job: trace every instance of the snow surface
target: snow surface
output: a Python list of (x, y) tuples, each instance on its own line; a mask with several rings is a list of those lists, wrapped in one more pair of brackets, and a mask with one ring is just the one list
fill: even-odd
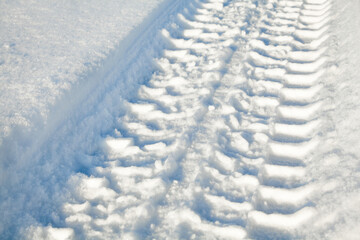
[[(54, 137), (54, 132), (62, 126), (66, 129), (74, 128), (78, 123), (76, 119), (81, 119), (93, 110), (91, 104), (102, 98), (106, 88), (111, 88), (132, 60), (142, 54), (136, 43), (145, 46), (144, 40), (151, 37), (155, 31), (155, 26), (163, 24), (182, 1), (149, 0), (127, 1), (69, 1), (53, 2), (45, 1), (0, 1), (0, 8), (0, 66), (1, 70), (0, 107), (0, 151), (1, 165), (0, 169), (1, 207), (2, 216), (0, 227), (1, 236), (10, 236), (23, 225), (49, 216), (50, 207), (44, 207), (42, 201), (50, 202), (58, 196), (49, 197), (49, 193), (44, 193), (44, 189), (50, 187), (48, 176), (54, 176), (53, 171), (61, 165), (68, 169), (57, 173), (52, 184), (57, 185), (66, 180), (69, 170), (73, 172), (74, 159), (64, 160), (63, 156), (52, 160), (50, 155), (43, 154), (49, 140)], [(141, 79), (131, 79), (129, 83), (122, 82), (122, 88), (131, 94), (131, 90)], [(53, 151), (58, 156), (57, 150)], [(33, 220), (34, 215), (37, 219)]]
[(360, 124), (360, 100), (357, 91), (360, 81), (360, 14), (360, 2), (356, 0), (343, 1), (337, 0), (212, 0), (56, 1), (0, 1), (0, 239), (286, 239), (357, 239), (360, 234)]
[(139, 26), (146, 17), (164, 1), (155, 0), (151, 1), (107, 1), (100, 3), (96, 1), (63, 1), (54, 3), (50, 1), (2, 1), (0, 6), (1, 26), (1, 85), (1, 142), (16, 129), (38, 127), (46, 121), (51, 107), (63, 95), (82, 80), (81, 77), (94, 67), (101, 64), (104, 60), (135, 28)]

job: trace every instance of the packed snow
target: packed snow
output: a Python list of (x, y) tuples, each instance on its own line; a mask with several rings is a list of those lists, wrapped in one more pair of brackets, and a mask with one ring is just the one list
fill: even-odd
[(360, 234), (360, 98), (357, 91), (360, 86), (360, 0), (175, 0), (91, 1), (33, 1), (0, 1), (0, 239), (357, 239)]

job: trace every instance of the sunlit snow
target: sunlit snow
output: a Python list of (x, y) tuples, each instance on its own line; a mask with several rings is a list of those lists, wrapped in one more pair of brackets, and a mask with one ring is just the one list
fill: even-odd
[(0, 239), (357, 239), (360, 234), (360, 100), (358, 92), (360, 88), (360, 2), (356, 0), (182, 0), (35, 1), (15, 0), (0, 3)]

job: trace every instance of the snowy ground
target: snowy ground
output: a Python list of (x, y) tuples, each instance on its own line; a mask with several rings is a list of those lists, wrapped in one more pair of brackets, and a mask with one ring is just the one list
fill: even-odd
[(86, 1), (22, 1), (0, 2), (0, 216), (0, 239), (286, 239), (356, 239), (360, 234), (360, 98), (356, 90), (360, 87), (360, 0), (317, 0), (186, 0)]

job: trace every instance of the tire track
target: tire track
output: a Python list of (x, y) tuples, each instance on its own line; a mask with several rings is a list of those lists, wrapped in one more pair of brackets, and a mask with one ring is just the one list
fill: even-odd
[[(202, 120), (208, 109), (209, 102), (223, 74), (227, 61), (231, 58), (235, 41), (240, 37), (239, 12), (227, 6), (228, 12), (224, 13), (225, 1), (194, 1), (192, 5), (178, 16), (178, 21), (169, 29), (161, 31), (163, 38), (167, 45), (162, 57), (153, 61), (157, 69), (147, 84), (140, 87), (137, 96), (125, 103), (127, 111), (124, 115), (118, 118), (118, 124), (111, 135), (105, 137), (101, 145), (107, 162), (106, 166), (100, 166), (92, 171), (92, 176), (79, 175), (74, 177), (71, 184), (76, 186), (72, 193), (73, 201), (64, 205), (65, 222), (67, 226), (74, 229), (77, 234), (85, 238), (106, 239), (120, 236), (125, 239), (142, 238), (154, 234), (160, 236), (164, 233), (158, 233), (159, 226), (155, 227), (154, 223), (161, 221), (165, 216), (159, 206), (169, 199), (169, 193), (178, 182), (183, 181), (185, 185), (191, 181), (192, 175), (188, 173), (187, 161), (184, 159)], [(198, 230), (205, 232), (210, 230), (214, 236), (222, 236), (228, 230), (208, 223), (198, 225)], [(198, 170), (195, 163), (193, 174), (196, 175)], [(172, 214), (168, 210), (165, 215)], [(168, 233), (170, 237), (174, 233)]]
[[(268, 148), (264, 163), (260, 170), (259, 176), (260, 184), (254, 199), (255, 210), (249, 214), (248, 230), (254, 238), (286, 238), (296, 236), (316, 213), (311, 200), (315, 194), (322, 194), (320, 183), (314, 183), (306, 178), (306, 166), (308, 162), (313, 160), (313, 153), (319, 143), (316, 130), (322, 125), (318, 114), (321, 109), (323, 99), (318, 97), (322, 87), (319, 81), (324, 71), (327, 34), (330, 10), (331, 6), (330, 1), (279, 1), (279, 10), (273, 19), (269, 19), (270, 27), (279, 22), (280, 30), (285, 29), (287, 31), (274, 31), (272, 27), (265, 30), (272, 32), (259, 36), (269, 41), (271, 47), (263, 48), (263, 55), (256, 60), (261, 60), (262, 65), (254, 63), (255, 67), (265, 67), (264, 73), (261, 77), (268, 78), (280, 82), (283, 86), (279, 88), (278, 95), (279, 104), (276, 108), (276, 114), (270, 122)], [(282, 59), (268, 52), (273, 50), (275, 44), (277, 49), (286, 49)], [(277, 41), (280, 35), (283, 41)], [(269, 68), (277, 69), (266, 72)], [(273, 72), (278, 73), (274, 77)], [(286, 28), (281, 27), (284, 23)]]
[(80, 173), (72, 177), (69, 202), (63, 205), (64, 224), (84, 239), (145, 239), (152, 237), (156, 239), (195, 239), (290, 238), (298, 235), (316, 213), (311, 199), (317, 194), (321, 194), (322, 183), (312, 182), (307, 176), (307, 162), (313, 161), (314, 151), (319, 143), (317, 130), (321, 125), (322, 100), (319, 96), (322, 89), (321, 78), (325, 72), (328, 23), (330, 19), (331, 0), (279, 0), (270, 2), (213, 0), (194, 0), (169, 27), (161, 31), (161, 38), (165, 45), (161, 57), (154, 60), (155, 71), (146, 83), (140, 86), (136, 96), (131, 97), (124, 101), (125, 113), (117, 118), (116, 125), (100, 144), (104, 165), (91, 168), (91, 177)]

